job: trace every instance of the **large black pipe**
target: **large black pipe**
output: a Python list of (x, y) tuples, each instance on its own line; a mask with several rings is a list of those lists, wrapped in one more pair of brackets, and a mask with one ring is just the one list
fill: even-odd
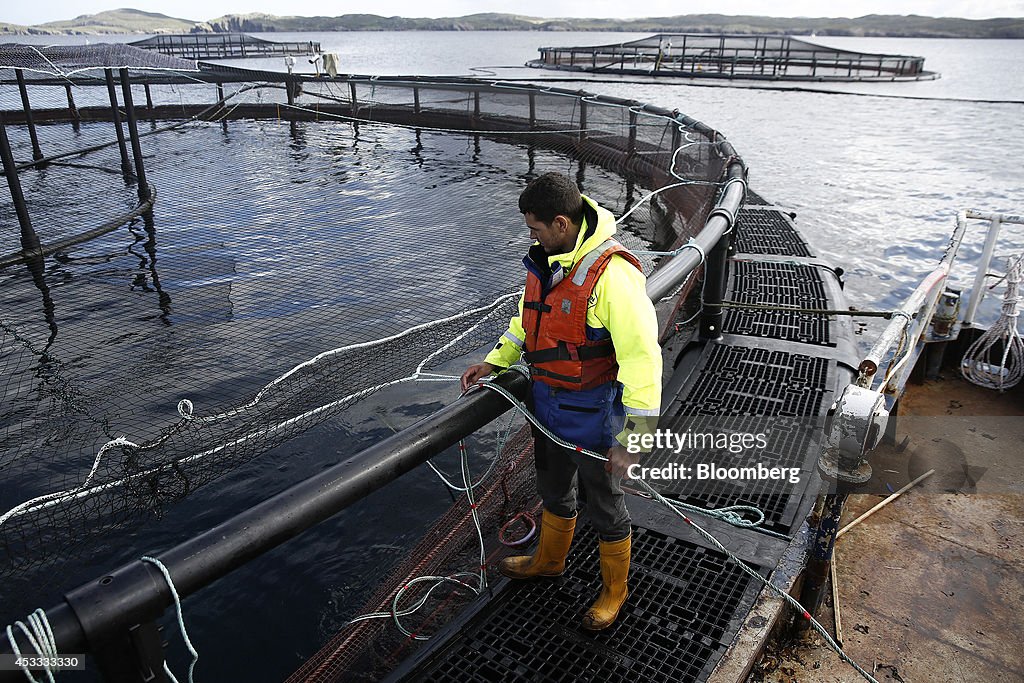
[(708, 341), (718, 339), (722, 336), (723, 323), (724, 317), (722, 303), (724, 299), (728, 270), (727, 261), (732, 232), (727, 230), (720, 238), (706, 258), (703, 292), (702, 311), (699, 327), (699, 335), (702, 340)]
[[(358, 501), (416, 467), (507, 411), (511, 407), (507, 401), (493, 392), (480, 390), (442, 409), (389, 438), (267, 500), (204, 533), (156, 556), (167, 568), (181, 598), (191, 594)], [(64, 595), (67, 601), (46, 611), (60, 653), (77, 653), (99, 649), (115, 638), (121, 629), (158, 618), (173, 601), (161, 574), (150, 564), (135, 560)], [(497, 383), (523, 398), (529, 383), (520, 373), (510, 372), (498, 378)], [(23, 681), (21, 671), (0, 671), (0, 681)], [(0, 655), (12, 652), (6, 638), (0, 638)], [(32, 648), (22, 641), (23, 650)]]
[(112, 118), (115, 128), (116, 136), (121, 158), (122, 172), (128, 176), (134, 176), (134, 172), (131, 166), (128, 156), (126, 142), (121, 121), (119, 104), (117, 98), (112, 71), (111, 69), (104, 69), (105, 77), (111, 109)]
[(15, 69), (16, 78), (18, 85), (26, 122), (30, 137), (33, 150), (33, 159), (38, 161), (43, 158), (35, 126), (23, 72), (21, 69)]
[(120, 78), (122, 89), (122, 93), (133, 156), (135, 164), (136, 176), (139, 184), (138, 191), (139, 198), (144, 201), (149, 198), (150, 192), (145, 173), (141, 146), (135, 113), (128, 69), (123, 67), (120, 71)]
[(39, 239), (33, 228), (27, 208), (14, 159), (11, 150), (5, 126), (0, 119), (0, 156), (2, 160), (4, 171), (21, 229), (21, 242), (24, 254), (41, 254)]

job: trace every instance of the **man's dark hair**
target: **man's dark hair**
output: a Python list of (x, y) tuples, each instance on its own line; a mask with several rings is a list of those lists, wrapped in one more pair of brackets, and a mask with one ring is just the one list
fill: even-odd
[(576, 226), (583, 222), (583, 202), (578, 187), (565, 175), (553, 171), (542, 175), (531, 181), (519, 197), (519, 208), (522, 214), (530, 213), (543, 223), (550, 224), (557, 215), (566, 215)]

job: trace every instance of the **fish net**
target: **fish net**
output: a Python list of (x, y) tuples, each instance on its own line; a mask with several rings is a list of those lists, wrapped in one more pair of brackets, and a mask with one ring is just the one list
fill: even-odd
[[(716, 133), (683, 115), (588, 93), (464, 79), (308, 79), (288, 93), (279, 74), (222, 69), (223, 97), (212, 86), (164, 72), (148, 94), (133, 86), (147, 180), (157, 194), (153, 208), (141, 212), (139, 179), (124, 170), (104, 89), (75, 84), (79, 118), (70, 116), (60, 88), (32, 87), (37, 141), (21, 121), (17, 96), (0, 101), (33, 232), (43, 246), (57, 244), (43, 256), (27, 250), (12, 200), (0, 202), (0, 425), (0, 576), (5, 624), (136, 550), (132, 539), (189, 499), (231, 507), (209, 484), (262, 462), (275, 465), (284, 451), (303, 453), (344, 438), (354, 445), (379, 433), (373, 409), (421, 414), (451, 399), (456, 376), (495, 342), (515, 310), (523, 276), (518, 263), (528, 243), (515, 200), (529, 178), (559, 170), (620, 217), (618, 239), (633, 250), (675, 250), (701, 229), (720, 191), (726, 164)], [(464, 501), (457, 501), (366, 603), (366, 610), (380, 610), (408, 576), (479, 563)], [(533, 508), (528, 432), (506, 442), (477, 494), (491, 558), (501, 556), (493, 533), (512, 513)], [(346, 628), (330, 644), (338, 655), (310, 660), (324, 675), (337, 675), (373, 653), (400, 656), (402, 642), (374, 646), (386, 619)], [(439, 624), (448, 608), (438, 607), (422, 627)], [(52, 163), (30, 165), (37, 144)], [(648, 275), (668, 258), (645, 256)], [(165, 541), (178, 542), (190, 532), (183, 527)], [(679, 308), (669, 300), (663, 318)]]

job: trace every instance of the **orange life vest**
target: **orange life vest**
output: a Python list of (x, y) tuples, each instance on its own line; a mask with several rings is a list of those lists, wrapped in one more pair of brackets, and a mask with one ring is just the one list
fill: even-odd
[(573, 267), (572, 271), (544, 293), (542, 279), (529, 267), (523, 305), (522, 323), (526, 335), (523, 358), (530, 365), (532, 378), (550, 386), (578, 390), (589, 389), (617, 378), (618, 367), (611, 339), (588, 340), (586, 321), (589, 300), (599, 278), (614, 255), (618, 255), (642, 271), (642, 266), (638, 259), (615, 240), (609, 239), (588, 253)]

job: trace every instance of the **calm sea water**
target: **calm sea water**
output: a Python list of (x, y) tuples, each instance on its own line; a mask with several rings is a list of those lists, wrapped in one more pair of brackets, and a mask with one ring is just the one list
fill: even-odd
[[(819, 43), (856, 50), (919, 55), (943, 78), (927, 82), (834, 85), (806, 84), (803, 91), (751, 84), (654, 84), (638, 79), (569, 82), (559, 85), (640, 100), (691, 114), (727, 135), (749, 166), (752, 187), (768, 198), (796, 212), (798, 226), (824, 260), (847, 270), (849, 303), (862, 308), (892, 307), (905, 297), (938, 258), (952, 228), (955, 211), (964, 207), (1007, 212), (1024, 211), (1024, 135), (1024, 41), (820, 38)], [(188, 600), (185, 605), (190, 632), (202, 656), (196, 674), (203, 680), (279, 680), (319, 646), (364, 598), (380, 566), (400, 556), (431, 518), (447, 504), (447, 496), (429, 475), (402, 481)], [(548, 33), (413, 33), (266, 34), (274, 40), (319, 40), (326, 51), (338, 52), (346, 72), (377, 74), (481, 75), (503, 79), (566, 79), (566, 74), (523, 69), (539, 45), (575, 45), (623, 42), (640, 34)], [(389, 433), (367, 409), (348, 419), (325, 425), (225, 477), (216, 486), (129, 539), (132, 547), (114, 555), (127, 556), (169, 545), (224, 518), (224, 509), (238, 511)], [(1024, 235), (1009, 228), (997, 255), (1004, 257), (1024, 252)], [(979, 255), (983, 231), (976, 229), (969, 234), (959, 262), (968, 265)], [(82, 42), (82, 37), (29, 37), (20, 39), (38, 44)], [(517, 170), (500, 179), (502, 201), (512, 198)], [(253, 60), (252, 65), (280, 69), (279, 60)], [(970, 283), (974, 271), (967, 266), (954, 280)], [(877, 328), (868, 326), (861, 337), (866, 345)], [(302, 165), (302, 156), (294, 154), (283, 162)], [(230, 245), (244, 257), (247, 244)], [(180, 671), (184, 657), (174, 651), (174, 660)], [(322, 455), (327, 444), (344, 446)], [(245, 136), (278, 134), (246, 130)], [(395, 507), (396, 496), (409, 503)], [(392, 141), (400, 152), (404, 141)]]

